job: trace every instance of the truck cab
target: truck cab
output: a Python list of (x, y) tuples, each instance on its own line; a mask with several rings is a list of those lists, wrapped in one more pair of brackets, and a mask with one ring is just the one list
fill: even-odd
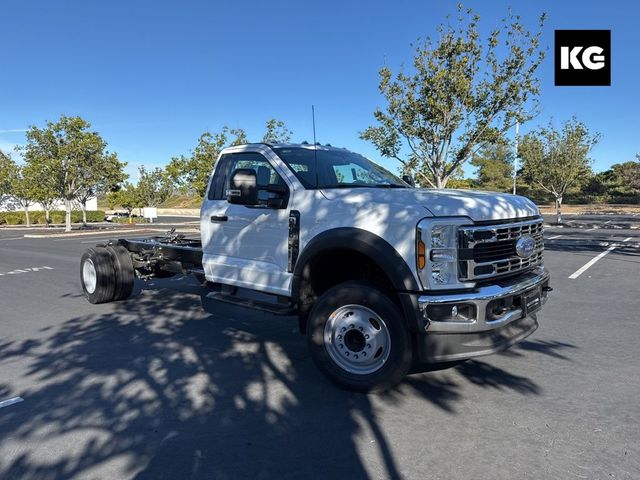
[[(543, 264), (543, 224), (538, 208), (525, 197), (490, 192), (418, 189), (357, 153), (329, 146), (302, 144), (260, 144), (239, 145), (223, 150), (215, 165), (200, 212), (201, 238), (197, 244), (156, 239), (139, 248), (140, 241), (118, 240), (107, 248), (119, 247), (122, 258), (129, 254), (135, 275), (146, 278), (161, 271), (192, 272), (204, 276), (214, 301), (231, 301), (244, 306), (296, 315), (300, 331), (306, 336), (314, 361), (329, 378), (340, 385), (360, 391), (381, 391), (398, 383), (409, 370), (436, 363), (462, 360), (500, 351), (529, 336), (538, 326), (536, 314), (550, 292), (549, 275)], [(148, 255), (149, 249), (161, 249), (161, 255)]]

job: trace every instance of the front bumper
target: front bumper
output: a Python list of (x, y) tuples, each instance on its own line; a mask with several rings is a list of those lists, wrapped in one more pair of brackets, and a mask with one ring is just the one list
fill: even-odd
[[(535, 313), (546, 301), (549, 288), (549, 274), (543, 267), (539, 267), (514, 279), (496, 280), (494, 284), (478, 288), (471, 292), (417, 296), (417, 302), (425, 327), (425, 334), (417, 336), (417, 348), (420, 361), (429, 362), (440, 362), (457, 360), (490, 354), (503, 350), (524, 339), (536, 330), (538, 325)], [(455, 305), (461, 311), (472, 311), (473, 315), (466, 317), (434, 318), (434, 312), (450, 312)]]

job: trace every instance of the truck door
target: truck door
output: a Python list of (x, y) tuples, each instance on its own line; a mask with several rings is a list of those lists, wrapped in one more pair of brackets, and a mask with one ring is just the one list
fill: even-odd
[(201, 211), (201, 231), (203, 246), (203, 266), (206, 277), (210, 281), (254, 289), (270, 293), (285, 295), (290, 294), (291, 273), (287, 272), (288, 252), (288, 229), (289, 205), (278, 208), (268, 207), (267, 201), (270, 194), (265, 191), (259, 191), (259, 205), (248, 206), (228, 203), (226, 195), (230, 174), (237, 169), (252, 169), (256, 171), (258, 185), (265, 186), (272, 184), (282, 185), (291, 192), (291, 187), (268, 159), (258, 151), (223, 154), (217, 166)]

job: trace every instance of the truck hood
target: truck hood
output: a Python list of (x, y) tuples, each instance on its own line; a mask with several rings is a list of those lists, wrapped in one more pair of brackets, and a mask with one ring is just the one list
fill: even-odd
[(329, 189), (321, 190), (326, 199), (342, 201), (349, 204), (359, 204), (363, 207), (374, 204), (382, 204), (390, 206), (396, 209), (411, 209), (417, 207), (423, 207), (427, 214), (440, 217), (457, 216), (465, 216), (474, 221), (502, 220), (535, 216), (539, 215), (539, 209), (532, 201), (525, 197), (503, 193), (469, 190), (441, 189), (413, 189), (352, 188), (354, 189)]

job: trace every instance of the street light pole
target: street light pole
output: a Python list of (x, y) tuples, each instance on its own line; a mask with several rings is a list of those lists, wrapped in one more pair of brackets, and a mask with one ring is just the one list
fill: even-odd
[(513, 167), (513, 193), (515, 196), (516, 192), (516, 183), (518, 163), (518, 145), (519, 127), (519, 123), (517, 120), (516, 124), (515, 143), (514, 169)]

